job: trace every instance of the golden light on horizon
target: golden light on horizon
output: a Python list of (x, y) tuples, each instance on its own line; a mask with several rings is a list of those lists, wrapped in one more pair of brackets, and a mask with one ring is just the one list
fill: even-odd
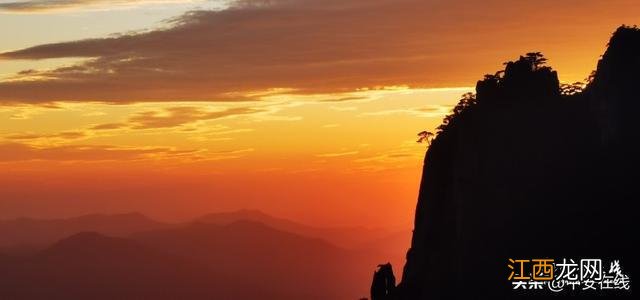
[(134, 5), (104, 6), (109, 1), (61, 5), (0, 5), (0, 39), (5, 41), (0, 52), (0, 169), (2, 207), (0, 217), (75, 215), (95, 211), (144, 211), (164, 219), (184, 219), (204, 211), (255, 208), (312, 223), (392, 226), (410, 228), (425, 147), (415, 142), (417, 132), (435, 129), (463, 93), (472, 91), (478, 78), (503, 68), (502, 63), (530, 51), (542, 51), (563, 82), (582, 81), (594, 69), (611, 33), (619, 24), (636, 22), (640, 7), (637, 1), (536, 2), (515, 4), (499, 1), (435, 3), (426, 1), (386, 2), (353, 1), (349, 3), (275, 2), (267, 6), (249, 6), (191, 1), (139, 1)]

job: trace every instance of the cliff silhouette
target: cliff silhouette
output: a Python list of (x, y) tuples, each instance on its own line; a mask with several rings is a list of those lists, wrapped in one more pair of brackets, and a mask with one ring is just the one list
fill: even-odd
[[(619, 259), (632, 282), (637, 277), (638, 233), (637, 202), (640, 198), (637, 179), (640, 168), (640, 128), (638, 115), (640, 106), (640, 29), (622, 26), (615, 31), (603, 56), (584, 89), (576, 85), (560, 85), (556, 71), (545, 65), (546, 59), (539, 53), (530, 53), (506, 64), (505, 70), (478, 81), (475, 94), (467, 94), (444, 121), (426, 153), (411, 245), (401, 281), (390, 296), (372, 286), (372, 299), (499, 299), (525, 297), (542, 298), (575, 295), (569, 291), (559, 294), (537, 292), (521, 293), (513, 290), (508, 278), (507, 259), (554, 258), (588, 258)], [(610, 294), (605, 292), (581, 293), (585, 297), (608, 295), (630, 296), (631, 292), (618, 290)]]

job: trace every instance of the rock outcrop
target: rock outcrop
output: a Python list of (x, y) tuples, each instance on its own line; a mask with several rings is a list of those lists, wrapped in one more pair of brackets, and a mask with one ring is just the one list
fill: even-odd
[[(640, 29), (620, 26), (615, 32), (590, 82), (583, 91), (572, 95), (563, 94), (556, 72), (545, 66), (536, 52), (507, 64), (503, 74), (489, 75), (477, 83), (475, 98), (468, 94), (445, 123), (427, 151), (416, 212), (414, 233), (402, 279), (397, 289), (397, 299), (496, 299), (517, 297), (508, 281), (507, 259), (512, 258), (552, 257), (620, 259), (632, 280), (637, 273), (638, 217), (636, 202), (640, 200), (637, 180), (640, 169), (640, 89)], [(535, 294), (542, 297), (559, 295)]]

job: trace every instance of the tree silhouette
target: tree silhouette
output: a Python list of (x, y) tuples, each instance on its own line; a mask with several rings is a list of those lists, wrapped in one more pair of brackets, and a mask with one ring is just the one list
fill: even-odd
[(547, 60), (541, 52), (528, 52), (530, 53), (526, 53), (525, 59), (531, 62), (532, 65), (534, 70), (536, 70), (540, 68), (545, 64), (546, 64)]
[(596, 70), (592, 70), (591, 72), (585, 80), (586, 83), (589, 84), (595, 79), (596, 74)]
[(581, 93), (583, 91), (584, 87), (584, 83), (580, 82), (575, 82), (571, 84), (561, 84), (560, 87), (560, 91), (563, 96), (570, 96)]
[[(475, 106), (477, 102), (476, 95), (472, 92), (463, 94), (457, 105), (453, 108), (452, 113), (446, 116), (443, 120), (442, 124), (437, 128), (439, 133), (443, 132), (447, 128), (453, 124), (457, 120), (465, 113), (470, 110), (471, 107)], [(490, 75), (484, 75), (487, 76), (492, 76)]]
[(422, 143), (426, 142), (430, 147), (432, 139), (435, 135), (434, 133), (427, 131), (422, 131), (418, 133), (418, 138), (417, 143)]
[(499, 74), (499, 72), (496, 72), (496, 74), (485, 74), (484, 76), (484, 80), (498, 80), (500, 79)]

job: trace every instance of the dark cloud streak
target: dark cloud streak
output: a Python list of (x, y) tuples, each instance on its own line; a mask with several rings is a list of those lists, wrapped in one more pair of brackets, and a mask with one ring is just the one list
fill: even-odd
[(196, 107), (172, 107), (166, 109), (165, 113), (163, 114), (153, 111), (142, 112), (130, 118), (129, 121), (133, 129), (144, 129), (161, 128), (174, 127), (198, 121), (218, 119), (223, 118), (242, 115), (252, 114), (264, 111), (260, 109), (245, 107), (228, 108), (228, 109), (217, 111), (206, 111)]
[[(0, 60), (76, 57), (90, 58), (89, 62), (48, 71), (30, 71), (18, 76), (11, 81), (0, 82), (0, 102), (101, 101), (119, 103), (142, 101), (238, 101), (250, 99), (249, 93), (275, 88), (292, 88), (297, 93), (339, 93), (365, 87), (404, 85), (420, 87), (467, 86), (474, 83), (479, 74), (498, 67), (501, 60), (533, 49), (531, 45), (547, 45), (579, 38), (572, 32), (580, 28), (606, 28), (611, 21), (606, 14), (609, 3), (541, 0), (534, 3), (523, 2), (516, 5), (506, 0), (467, 2), (463, 1), (371, 0), (283, 1), (239, 1), (232, 7), (219, 11), (193, 11), (173, 20), (169, 29), (104, 38), (41, 45), (0, 54)], [(615, 13), (633, 16), (640, 12), (640, 3), (636, 1), (618, 0)], [(523, 20), (539, 26), (522, 26)], [(21, 75), (27, 80), (36, 77), (45, 79), (19, 81)], [(601, 14), (599, 19), (591, 20), (596, 11)], [(543, 9), (554, 14), (539, 13)]]

